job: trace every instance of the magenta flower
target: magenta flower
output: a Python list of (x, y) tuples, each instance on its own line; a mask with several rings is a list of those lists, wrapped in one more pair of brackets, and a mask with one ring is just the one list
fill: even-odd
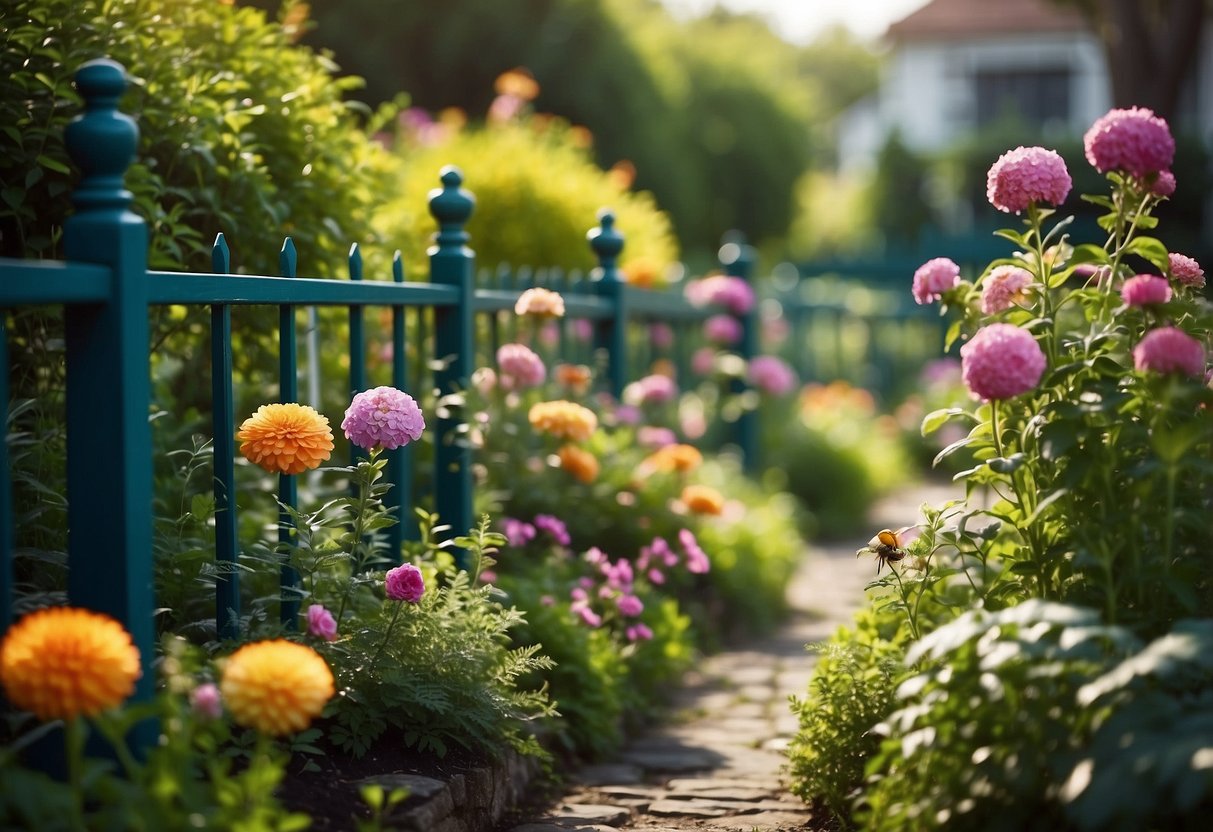
[(571, 606), (572, 611), (580, 618), (583, 624), (592, 628), (599, 628), (602, 624), (602, 618), (587, 604), (583, 602), (574, 602)]
[(981, 309), (984, 315), (994, 315), (1011, 308), (1025, 299), (1026, 292), (1033, 279), (1031, 274), (1025, 269), (1009, 265), (1003, 265), (995, 268), (986, 276), (982, 283)]
[(646, 625), (642, 623), (637, 624), (627, 627), (625, 631), (625, 635), (629, 642), (633, 642), (652, 639), (654, 635), (652, 630)]
[(568, 546), (571, 540), (566, 524), (554, 515), (539, 514), (534, 517), (534, 526), (536, 530), (543, 531), (552, 537), (559, 545)]
[(1179, 373), (1194, 377), (1203, 377), (1205, 370), (1205, 353), (1202, 344), (1196, 339), (1176, 327), (1164, 327), (1150, 331), (1133, 350), (1134, 364), (1137, 370), (1162, 374)]
[(742, 315), (752, 310), (755, 300), (754, 291), (747, 281), (739, 277), (718, 274), (687, 282), (683, 293), (693, 305), (700, 306), (714, 304), (722, 307), (737, 315)]
[(1121, 170), (1138, 177), (1169, 170), (1174, 157), (1175, 143), (1166, 121), (1158, 117), (1149, 109), (1135, 107), (1130, 109), (1113, 109), (1096, 121), (1084, 136), (1085, 157), (1101, 174), (1113, 170)]
[(333, 615), (321, 604), (313, 604), (308, 607), (307, 613), (308, 625), (308, 631), (311, 635), (329, 642), (334, 641), (337, 636), (337, 623)]
[(716, 359), (716, 352), (713, 348), (707, 347), (701, 347), (692, 354), (691, 361), (691, 367), (693, 372), (698, 375), (708, 375), (714, 372)]
[(1151, 186), (1151, 191), (1154, 195), (1162, 197), (1169, 197), (1175, 192), (1177, 185), (1176, 180), (1172, 172), (1168, 170), (1160, 171)]
[(1017, 214), (1027, 209), (1031, 203), (1041, 202), (1056, 206), (1064, 202), (1072, 186), (1072, 181), (1062, 157), (1054, 151), (1040, 147), (1020, 147), (1002, 154), (990, 168), (987, 175), (987, 197), (990, 203), (1000, 211)]
[(639, 445), (648, 448), (657, 448), (678, 443), (676, 435), (670, 428), (650, 426), (642, 426), (637, 429), (636, 438)]
[(346, 437), (356, 446), (369, 450), (379, 447), (390, 450), (406, 445), (420, 437), (425, 427), (424, 417), (416, 401), (408, 394), (393, 387), (381, 386), (355, 394), (341, 424)]
[(675, 338), (673, 330), (669, 325), (661, 322), (650, 324), (649, 331), (649, 335), (652, 346), (658, 349), (667, 349), (673, 345)]
[(728, 345), (738, 342), (742, 336), (742, 326), (732, 315), (721, 314), (709, 317), (703, 324), (703, 332), (706, 339), (713, 343)]
[(795, 371), (783, 360), (775, 356), (762, 355), (754, 357), (751, 361), (748, 368), (747, 377), (750, 384), (757, 389), (769, 395), (776, 396), (782, 396), (788, 393), (796, 386), (797, 380)]
[(586, 342), (590, 341), (593, 336), (594, 327), (591, 321), (583, 318), (573, 319), (570, 328), (571, 334), (575, 340)]
[(696, 574), (703, 574), (710, 571), (710, 561), (706, 554), (699, 545), (693, 533), (688, 529), (684, 528), (679, 531), (679, 539), (687, 558), (686, 563), (687, 571)]
[(916, 270), (913, 277), (912, 294), (917, 304), (924, 305), (940, 299), (944, 293), (960, 283), (959, 266), (949, 258), (939, 257), (929, 260)]
[(1196, 260), (1183, 254), (1169, 253), (1170, 271), (1175, 280), (1182, 285), (1194, 288), (1203, 288), (1205, 284), (1205, 275), (1202, 268)]
[(425, 591), (424, 579), (420, 570), (412, 564), (405, 563), (388, 571), (385, 577), (385, 591), (388, 599), (413, 603), (419, 602)]
[(644, 604), (640, 598), (632, 594), (626, 594), (619, 597), (616, 603), (619, 613), (626, 617), (635, 617), (641, 614), (644, 609)]
[(660, 374), (651, 374), (625, 386), (623, 393), (623, 399), (627, 404), (635, 406), (652, 405), (658, 405), (670, 402), (677, 398), (679, 391), (676, 382), (668, 376)]
[(1127, 279), (1124, 283), (1121, 290), (1122, 301), (1128, 306), (1133, 307), (1165, 303), (1170, 300), (1172, 294), (1170, 284), (1166, 279), (1159, 276), (1147, 274), (1139, 274)]
[(496, 352), (499, 382), (503, 389), (507, 390), (532, 388), (540, 385), (546, 380), (546, 368), (542, 359), (527, 346), (517, 343), (503, 344)]
[(535, 538), (536, 534), (536, 528), (530, 524), (515, 518), (503, 517), (500, 521), (502, 532), (507, 539), (508, 545), (515, 547), (522, 547)]
[(1034, 388), (1039, 382), (1047, 363), (1043, 351), (1029, 332), (1009, 324), (995, 323), (980, 329), (972, 339), (961, 348), (962, 376), (973, 397), (985, 400), (999, 400), (1011, 398)]
[(190, 693), (190, 703), (193, 713), (202, 720), (218, 720), (222, 715), (222, 708), (221, 695), (218, 687), (213, 683), (203, 683), (194, 688)]

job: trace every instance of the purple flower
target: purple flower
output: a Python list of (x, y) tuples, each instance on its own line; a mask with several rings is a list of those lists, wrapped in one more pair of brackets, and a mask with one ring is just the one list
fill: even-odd
[(390, 450), (406, 445), (420, 437), (425, 427), (424, 417), (417, 403), (409, 394), (392, 387), (381, 386), (356, 394), (346, 412), (341, 426), (347, 438), (356, 446), (369, 450), (380, 447)]
[(679, 531), (679, 539), (687, 558), (686, 562), (687, 570), (694, 574), (702, 574), (710, 571), (710, 561), (705, 553), (699, 545), (693, 533), (688, 529), (684, 528)]
[(653, 631), (646, 625), (642, 623), (637, 624), (627, 627), (625, 631), (626, 638), (631, 642), (646, 640), (651, 640), (653, 637)]
[(530, 524), (515, 518), (503, 517), (500, 522), (503, 534), (506, 536), (508, 544), (513, 547), (521, 547), (525, 545), (536, 537), (536, 528)]
[(572, 611), (579, 617), (584, 624), (592, 628), (599, 628), (602, 624), (602, 618), (587, 605), (581, 602), (575, 602), (571, 607)]
[(536, 530), (543, 531), (550, 535), (560, 546), (569, 546), (571, 539), (566, 524), (555, 516), (542, 514), (536, 515), (533, 522)]
[(1064, 202), (1072, 186), (1072, 181), (1062, 157), (1054, 151), (1039, 147), (1020, 147), (1003, 154), (990, 168), (987, 175), (987, 198), (994, 207), (1001, 211), (1018, 214), (1037, 201), (1057, 206)]
[(190, 693), (190, 702), (193, 713), (198, 717), (204, 720), (216, 720), (222, 716), (222, 708), (221, 695), (218, 687), (213, 683), (203, 683), (194, 688)]
[(1171, 298), (1172, 292), (1169, 282), (1163, 277), (1147, 274), (1139, 274), (1127, 279), (1123, 285), (1121, 291), (1122, 300), (1127, 306), (1134, 307), (1167, 303)]
[(959, 266), (949, 258), (940, 257), (929, 260), (916, 270), (913, 277), (912, 294), (917, 304), (925, 305), (941, 298), (943, 294), (961, 282), (959, 275)]
[(679, 390), (675, 381), (668, 376), (660, 374), (651, 374), (625, 386), (622, 396), (625, 403), (633, 406), (658, 405), (670, 402), (677, 398)]
[(752, 310), (755, 300), (753, 289), (745, 280), (739, 277), (716, 274), (688, 282), (684, 290), (685, 295), (692, 304), (698, 306), (713, 304), (724, 307), (736, 315), (742, 315)]
[(670, 428), (650, 426), (642, 426), (637, 429), (637, 441), (641, 446), (649, 448), (657, 448), (678, 443), (676, 435)]
[(992, 315), (1011, 308), (1024, 299), (1027, 289), (1032, 282), (1032, 275), (1024, 269), (1009, 265), (1002, 265), (993, 269), (982, 282), (983, 288), (981, 307), (983, 314)]
[(619, 613), (626, 617), (635, 617), (641, 614), (644, 609), (644, 605), (640, 598), (632, 594), (626, 594), (619, 597), (616, 603)]
[(313, 604), (308, 607), (307, 613), (308, 625), (308, 632), (312, 635), (330, 642), (335, 640), (337, 636), (337, 623), (333, 615), (323, 605)]
[(1147, 371), (1162, 374), (1179, 373), (1194, 377), (1203, 377), (1205, 370), (1205, 350), (1199, 341), (1176, 327), (1164, 327), (1149, 331), (1133, 351), (1135, 368), (1140, 371)]
[(784, 361), (776, 356), (766, 355), (753, 357), (749, 365), (747, 375), (750, 385), (769, 395), (776, 396), (784, 396), (796, 386), (797, 379), (795, 371)]
[(385, 590), (387, 597), (391, 600), (415, 603), (419, 602), (425, 591), (424, 581), (421, 571), (414, 565), (406, 563), (387, 572), (385, 579)]
[(705, 338), (711, 342), (724, 345), (730, 345), (739, 341), (742, 336), (742, 326), (733, 316), (724, 314), (710, 316), (703, 324), (703, 333)]
[(980, 329), (970, 341), (961, 347), (962, 377), (974, 397), (984, 400), (999, 400), (1011, 398), (1036, 387), (1047, 364), (1043, 351), (1029, 332), (1013, 325), (1002, 323), (995, 323)]
[(546, 380), (546, 368), (541, 358), (525, 345), (516, 343), (501, 345), (496, 354), (499, 382), (504, 390), (533, 388), (540, 385)]
[(1169, 197), (1175, 192), (1177, 184), (1175, 177), (1170, 170), (1160, 171), (1151, 186), (1151, 191), (1154, 195), (1162, 197)]
[(1205, 285), (1205, 275), (1202, 268), (1196, 260), (1183, 254), (1169, 253), (1170, 271), (1175, 280), (1182, 285), (1202, 289)]
[(1175, 143), (1166, 121), (1158, 117), (1149, 109), (1135, 107), (1130, 109), (1113, 109), (1096, 121), (1083, 137), (1086, 159), (1101, 173), (1113, 170), (1121, 170), (1138, 177), (1169, 170), (1174, 157)]

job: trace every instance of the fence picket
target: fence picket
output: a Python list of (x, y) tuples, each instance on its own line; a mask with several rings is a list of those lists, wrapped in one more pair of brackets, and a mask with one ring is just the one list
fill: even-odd
[[(236, 511), (234, 412), (231, 308), (229, 304), (217, 303), (211, 307), (212, 435), (213, 491), (215, 502), (216, 626), (221, 637), (234, 638), (238, 637), (240, 608), (239, 575), (236, 567), (238, 552)], [(230, 274), (230, 250), (223, 234), (219, 232), (212, 248), (212, 271), (217, 274)]]
[[(282, 304), (279, 308), (279, 369), (280, 401), (285, 403), (298, 402), (298, 377), (296, 304)], [(294, 630), (298, 624), (300, 575), (290, 564), (289, 555), (284, 551), (281, 556), (280, 575), (280, 619), (287, 629)], [(285, 547), (294, 542), (295, 525), (285, 507), (298, 508), (298, 475), (279, 473), (279, 500), (280, 504), (278, 533), (279, 543)], [(284, 241), (279, 258), (280, 277), (291, 279), (297, 277), (297, 252), (293, 239), (288, 236)]]

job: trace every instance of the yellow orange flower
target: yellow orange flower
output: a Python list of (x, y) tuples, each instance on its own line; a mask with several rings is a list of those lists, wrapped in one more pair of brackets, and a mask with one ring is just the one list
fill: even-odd
[(56, 607), (37, 611), (26, 616), (10, 628), (0, 648), (0, 680), (10, 701), (19, 708), (30, 711), (44, 721), (94, 715), (119, 705), (130, 696), (141, 673), (139, 653), (127, 631), (115, 620), (105, 615), (78, 608)]
[(716, 489), (702, 485), (688, 485), (683, 490), (680, 499), (691, 513), (720, 515), (724, 507), (724, 498)]
[(540, 287), (534, 287), (521, 293), (515, 305), (515, 314), (520, 315), (528, 315), (541, 318), (556, 317), (563, 317), (565, 313), (565, 304), (562, 296), (557, 292)]
[(327, 418), (308, 406), (294, 403), (276, 403), (263, 405), (243, 422), (236, 436), (242, 441), (241, 452), (252, 462), (272, 473), (298, 474), (314, 468), (329, 458), (334, 447), (332, 432)]
[(650, 369), (650, 373), (654, 375), (662, 375), (672, 379), (677, 379), (677, 367), (671, 360), (664, 358), (658, 358), (652, 362)]
[(577, 441), (583, 441), (589, 438), (597, 428), (597, 417), (591, 410), (575, 403), (564, 400), (536, 403), (528, 413), (528, 421), (535, 430), (561, 438)]
[(597, 478), (600, 468), (598, 460), (593, 454), (572, 444), (561, 447), (557, 453), (562, 468), (567, 471), (576, 479), (586, 484), (591, 483)]
[(558, 364), (554, 369), (554, 376), (558, 383), (576, 393), (584, 393), (589, 387), (592, 377), (591, 369), (585, 365)]
[(536, 98), (540, 90), (539, 84), (535, 80), (528, 69), (520, 67), (505, 72), (498, 76), (494, 83), (494, 91), (499, 95), (511, 95), (526, 101), (530, 101)]
[(676, 472), (685, 473), (695, 469), (702, 463), (702, 455), (695, 447), (684, 444), (673, 444), (659, 448), (643, 460), (639, 467), (642, 475), (652, 472)]
[(651, 258), (641, 257), (630, 261), (621, 268), (625, 282), (638, 287), (647, 288), (654, 286), (661, 278), (661, 271), (658, 263)]
[(269, 735), (282, 735), (302, 731), (322, 710), (335, 691), (333, 675), (323, 658), (310, 647), (282, 639), (247, 644), (234, 653), (224, 663), (219, 687), (226, 704), (236, 722)]

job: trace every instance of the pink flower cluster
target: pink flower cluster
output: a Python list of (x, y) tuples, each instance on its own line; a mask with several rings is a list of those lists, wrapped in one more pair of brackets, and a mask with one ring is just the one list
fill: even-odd
[(640, 426), (637, 431), (637, 441), (639, 445), (648, 448), (659, 448), (677, 443), (677, 437), (673, 430), (664, 427), (650, 426)]
[(695, 374), (704, 376), (712, 374), (715, 370), (716, 358), (716, 350), (709, 347), (701, 347), (692, 354), (691, 361), (691, 366), (692, 370)]
[(535, 526), (519, 519), (510, 517), (503, 517), (500, 522), (502, 534), (506, 537), (508, 545), (512, 547), (521, 547), (535, 539), (537, 532)]
[(1086, 159), (1101, 173), (1118, 170), (1143, 179), (1150, 175), (1169, 171), (1175, 153), (1175, 143), (1166, 121), (1158, 117), (1149, 109), (1135, 107), (1130, 109), (1113, 109), (1096, 121), (1084, 136), (1084, 146)]
[(1182, 285), (1194, 288), (1203, 288), (1205, 284), (1205, 275), (1202, 268), (1196, 260), (1183, 254), (1169, 253), (1170, 272), (1174, 279)]
[(1176, 327), (1163, 327), (1149, 331), (1133, 350), (1134, 364), (1137, 370), (1164, 374), (1179, 373), (1193, 377), (1203, 377), (1205, 370), (1205, 353), (1201, 342)]
[(709, 317), (703, 324), (703, 335), (710, 342), (723, 345), (731, 345), (737, 343), (742, 338), (742, 327), (739, 321), (731, 315), (722, 314)]
[(1017, 214), (1025, 210), (1033, 203), (1041, 202), (1056, 206), (1064, 202), (1072, 186), (1072, 181), (1062, 157), (1055, 151), (1039, 147), (1020, 147), (1003, 154), (990, 168), (987, 175), (987, 198), (994, 207), (1001, 211)]
[(308, 631), (311, 635), (329, 642), (334, 641), (337, 636), (337, 623), (332, 613), (321, 604), (312, 604), (307, 609)]
[(346, 436), (354, 445), (368, 450), (379, 447), (390, 450), (406, 445), (420, 437), (425, 427), (424, 417), (417, 403), (409, 394), (392, 387), (381, 386), (356, 394), (345, 413), (341, 426)]
[(660, 374), (650, 374), (626, 386), (623, 391), (623, 402), (633, 406), (659, 405), (671, 402), (677, 398), (679, 391), (677, 383), (668, 376)]
[(980, 329), (971, 340), (961, 347), (962, 376), (973, 397), (984, 400), (1001, 400), (1011, 398), (1034, 388), (1039, 382), (1047, 363), (1043, 351), (1029, 332), (1013, 325), (1002, 323), (995, 323)]
[(1133, 307), (1167, 303), (1171, 299), (1172, 291), (1169, 283), (1165, 278), (1148, 274), (1139, 274), (1127, 279), (1122, 286), (1121, 291), (1122, 299), (1126, 306)]
[(534, 526), (537, 531), (546, 532), (559, 546), (569, 546), (571, 538), (565, 523), (553, 515), (539, 514), (534, 517)]
[(385, 592), (389, 600), (418, 603), (424, 594), (425, 588), (423, 576), (420, 570), (412, 564), (406, 563), (387, 571), (385, 578)]
[(769, 355), (755, 356), (750, 362), (747, 373), (748, 382), (755, 388), (766, 394), (774, 396), (782, 396), (794, 389), (797, 383), (797, 377), (795, 372), (789, 364), (778, 357)]
[(753, 308), (755, 301), (754, 291), (748, 282), (740, 277), (717, 274), (688, 282), (683, 292), (691, 303), (697, 306), (703, 306), (711, 304), (721, 306), (736, 315), (743, 315)]
[(929, 260), (916, 270), (913, 277), (912, 293), (918, 305), (925, 305), (941, 298), (943, 294), (960, 283), (959, 266), (949, 258), (938, 257)]
[(649, 330), (649, 334), (650, 342), (654, 348), (661, 350), (667, 349), (673, 346), (675, 338), (673, 329), (666, 323), (658, 322), (650, 325)]
[(190, 692), (190, 702), (193, 713), (203, 721), (212, 721), (221, 718), (223, 713), (223, 708), (220, 690), (217, 685), (212, 682), (208, 682), (199, 685)]
[(983, 290), (981, 298), (981, 308), (984, 315), (993, 315), (1009, 309), (1025, 299), (1027, 290), (1032, 282), (1032, 275), (1025, 269), (1010, 265), (1003, 265), (995, 268), (988, 273), (983, 281)]
[(542, 359), (528, 347), (519, 343), (511, 343), (500, 346), (496, 353), (499, 383), (504, 390), (525, 389), (542, 385), (546, 378), (546, 368)]

